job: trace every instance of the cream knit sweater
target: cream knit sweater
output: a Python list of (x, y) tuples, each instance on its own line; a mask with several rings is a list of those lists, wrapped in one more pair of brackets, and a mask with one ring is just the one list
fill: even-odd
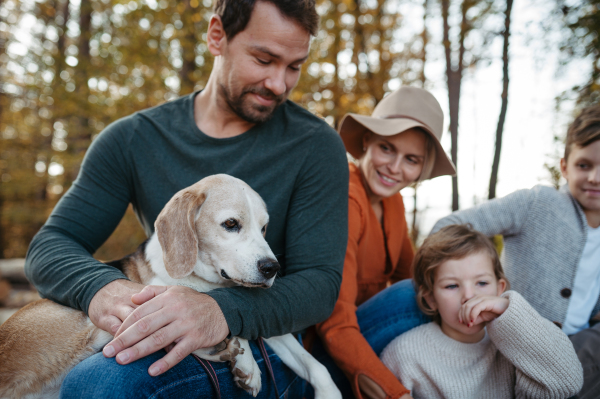
[(393, 340), (383, 351), (381, 357), (383, 362), (411, 392), (414, 398), (478, 399), (483, 398), (497, 399), (508, 398), (567, 398), (577, 393), (583, 385), (583, 370), (569, 339), (558, 327), (538, 314), (521, 295), (513, 291), (509, 291), (502, 295), (509, 299), (509, 307), (502, 315), (487, 325), (485, 338), (478, 343), (468, 344), (456, 341), (445, 335), (438, 324), (434, 322), (417, 327)]

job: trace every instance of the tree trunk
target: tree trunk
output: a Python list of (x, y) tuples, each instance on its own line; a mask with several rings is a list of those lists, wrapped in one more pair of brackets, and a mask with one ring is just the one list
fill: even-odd
[(193, 21), (191, 17), (195, 11), (191, 6), (189, 0), (185, 0), (186, 14), (188, 14), (181, 17), (185, 20), (184, 28), (185, 32), (181, 40), (182, 52), (182, 66), (179, 72), (180, 84), (180, 94), (187, 94), (193, 92), (195, 85), (194, 73), (196, 68), (195, 59), (195, 46), (197, 42), (195, 35), (195, 29), (193, 25)]
[(510, 33), (510, 22), (513, 0), (506, 0), (505, 21), (505, 28), (503, 34), (504, 43), (503, 48), (503, 84), (501, 109), (497, 126), (495, 150), (489, 185), (489, 193), (488, 198), (492, 199), (496, 197), (496, 189), (502, 143), (503, 129), (507, 110), (508, 98), (509, 74), (508, 68), (509, 62), (509, 57), (508, 53)]
[[(463, 63), (465, 50), (464, 41), (469, 28), (466, 14), (469, 8), (464, 2), (461, 6), (461, 18), (459, 40), (459, 53), (455, 68), (452, 64), (452, 52), (449, 34), (450, 29), (449, 22), (449, 0), (441, 0), (443, 24), (443, 41), (445, 52), (450, 119), (451, 146), (451, 158), (456, 167), (457, 166), (459, 113), (459, 107), (461, 84), (463, 72)], [(459, 201), (458, 180), (456, 175), (452, 179), (452, 211), (459, 210)]]
[(4, 240), (4, 229), (2, 223), (3, 218), (2, 215), (3, 210), (4, 206), (4, 203), (2, 191), (0, 191), (0, 258), (4, 258), (4, 251), (5, 247)]
[[(81, 0), (80, 7), (80, 18), (79, 22), (80, 30), (80, 34), (78, 46), (78, 51), (79, 65), (77, 69), (77, 92), (80, 99), (83, 110), (82, 115), (90, 115), (88, 97), (89, 99), (90, 91), (88, 86), (89, 72), (91, 64), (90, 55), (91, 21), (93, 8), (90, 0)], [(77, 138), (77, 148), (73, 148), (75, 154), (85, 152), (88, 144), (91, 140), (93, 132), (89, 124), (89, 119), (85, 116), (80, 116), (79, 118), (80, 132), (79, 130), (80, 137)]]
[[(2, 223), (3, 218), (2, 216), (4, 205), (2, 190), (0, 190), (0, 258), (4, 258), (4, 250), (5, 246), (4, 241), (4, 231)], [(0, 57), (5, 53), (6, 41), (4, 37), (0, 37)], [(4, 103), (4, 98), (5, 94), (0, 91), (0, 120), (2, 120), (2, 116)], [(0, 179), (1, 179), (3, 172), (0, 167)], [(0, 0), (0, 7), (4, 1)]]
[(78, 48), (80, 58), (87, 62), (89, 61), (90, 53), (91, 24), (91, 19), (93, 8), (90, 0), (81, 0), (80, 7), (80, 19), (79, 23), (80, 27), (80, 35)]
[[(426, 25), (428, 14), (428, 0), (424, 0), (423, 3), (424, 12), (423, 17), (423, 30), (421, 34), (422, 44), (422, 49), (420, 58), (422, 62), (422, 67), (420, 73), (420, 80), (423, 88), (425, 88), (426, 81), (425, 70), (426, 57), (427, 55), (426, 50), (426, 46), (428, 42), (429, 36)], [(418, 185), (416, 185), (414, 189), (414, 195), (413, 199), (414, 203), (413, 210), (413, 214), (411, 230), (411, 238), (413, 243), (416, 243), (419, 236), (419, 227), (417, 221), (418, 212), (417, 207), (417, 203)]]

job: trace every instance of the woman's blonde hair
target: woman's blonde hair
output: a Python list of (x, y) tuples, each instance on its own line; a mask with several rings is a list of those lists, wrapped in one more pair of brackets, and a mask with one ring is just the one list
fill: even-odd
[(436, 157), (436, 150), (434, 142), (432, 138), (429, 133), (425, 132), (423, 129), (417, 128), (419, 130), (425, 135), (426, 139), (426, 150), (424, 162), (422, 170), (417, 182), (421, 182), (428, 179), (431, 175), (432, 172), (435, 165)]
[(417, 295), (417, 304), (422, 311), (433, 318), (436, 322), (440, 323), (440, 316), (438, 311), (429, 307), (425, 297), (433, 293), (433, 288), (435, 280), (435, 273), (438, 267), (447, 260), (460, 259), (475, 253), (483, 252), (489, 255), (492, 262), (495, 276), (498, 280), (502, 279), (506, 280), (506, 289), (508, 290), (510, 286), (501, 265), (498, 254), (491, 240), (483, 234), (473, 229), (470, 224), (463, 225), (450, 225), (427, 237), (415, 255), (412, 271)]

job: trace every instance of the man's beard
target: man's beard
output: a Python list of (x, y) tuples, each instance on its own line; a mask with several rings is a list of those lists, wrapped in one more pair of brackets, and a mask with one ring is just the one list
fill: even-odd
[[(226, 86), (220, 83), (220, 88), (225, 99), (232, 111), (242, 119), (248, 122), (256, 124), (263, 123), (270, 119), (273, 115), (275, 110), (285, 99), (287, 93), (278, 96), (269, 90), (265, 88), (249, 87), (243, 88), (239, 96), (235, 97), (232, 94)], [(275, 101), (271, 106), (265, 106), (258, 104), (250, 104), (245, 102), (246, 95), (251, 93), (259, 95), (263, 97)]]

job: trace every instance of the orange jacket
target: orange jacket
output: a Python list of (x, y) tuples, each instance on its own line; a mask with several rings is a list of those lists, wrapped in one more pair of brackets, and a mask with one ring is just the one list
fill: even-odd
[[(386, 393), (389, 399), (396, 399), (409, 392), (379, 359), (361, 333), (357, 322), (356, 311), (358, 306), (385, 288), (388, 284), (410, 277), (410, 268), (414, 255), (413, 247), (409, 238), (402, 198), (400, 194), (383, 199), (383, 223), (385, 234), (372, 208), (363, 185), (361, 174), (357, 167), (351, 164), (350, 169), (349, 200), (349, 233), (340, 294), (332, 315), (325, 321), (315, 326), (325, 348), (349, 379), (357, 398), (362, 399), (358, 383), (358, 375), (363, 374), (375, 381)], [(387, 262), (386, 251), (391, 262)]]

